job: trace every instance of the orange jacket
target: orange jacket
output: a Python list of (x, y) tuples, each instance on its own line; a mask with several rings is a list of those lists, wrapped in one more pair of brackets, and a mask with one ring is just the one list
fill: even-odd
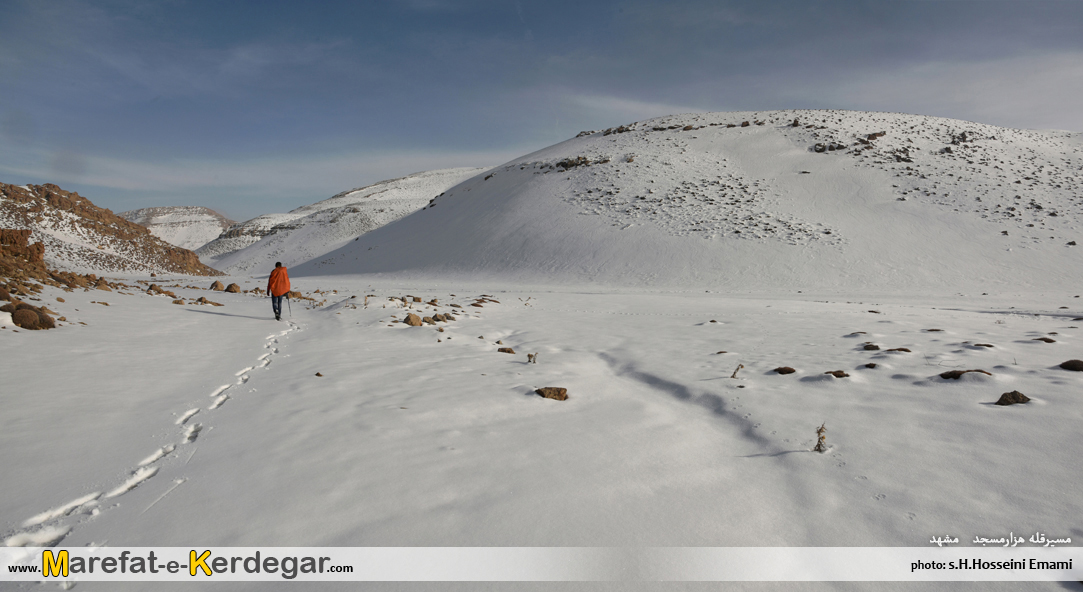
[(274, 296), (281, 296), (290, 291), (290, 282), (288, 276), (286, 267), (276, 267), (271, 273), (268, 281), (267, 290)]

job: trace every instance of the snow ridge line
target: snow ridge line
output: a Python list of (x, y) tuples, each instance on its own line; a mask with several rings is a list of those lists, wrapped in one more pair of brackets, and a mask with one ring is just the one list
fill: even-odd
[[(181, 446), (195, 442), (204, 427), (201, 423), (186, 423), (201, 410), (195, 407), (186, 411), (173, 423), (181, 429), (181, 442), (161, 447), (139, 462), (136, 468), (130, 471), (126, 479), (103, 495), (103, 491), (95, 491), (40, 513), (27, 519), (20, 524), (20, 529), (4, 538), (3, 545), (9, 547), (36, 546), (52, 546), (57, 544), (73, 531), (74, 527), (101, 515), (102, 507), (99, 500), (120, 497), (148, 481), (159, 472), (160, 467), (151, 465), (172, 454)], [(235, 373), (237, 381), (219, 387), (208, 396), (216, 398), (206, 410), (210, 411), (218, 409), (231, 396), (225, 391), (248, 382), (250, 371), (260, 368), (268, 369), (274, 355), (278, 353), (279, 338), (301, 328), (294, 321), (288, 321), (289, 328), (267, 336), (264, 349), (270, 350), (257, 358), (257, 363)], [(173, 481), (173, 485), (145, 509), (143, 514), (189, 478), (182, 477)], [(68, 516), (76, 516), (73, 524), (61, 524)]]

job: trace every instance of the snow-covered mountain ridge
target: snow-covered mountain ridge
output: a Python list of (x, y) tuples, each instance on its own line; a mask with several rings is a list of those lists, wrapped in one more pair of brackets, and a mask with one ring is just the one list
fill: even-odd
[(156, 236), (169, 243), (190, 250), (194, 250), (213, 240), (236, 223), (217, 212), (208, 208), (196, 206), (168, 206), (137, 209), (119, 213), (118, 216), (147, 228)]
[(711, 286), (741, 289), (872, 287), (879, 289), (941, 285), (948, 276), (966, 285), (1005, 284), (1033, 286), (1076, 281), (1080, 254), (1071, 244), (1083, 238), (1083, 152), (1079, 133), (1019, 130), (929, 116), (867, 112), (798, 110), (680, 115), (639, 122), (577, 137), (510, 162), (453, 188), (421, 211), (377, 230), (296, 271), (305, 274), (399, 272), (482, 278), (496, 276), (526, 282), (595, 282), (657, 286)]
[(298, 208), (288, 213), (263, 215), (230, 228), (216, 239), (196, 250), (204, 262), (237, 274), (245, 274), (279, 260), (289, 266), (320, 256), (343, 245), (364, 233), (416, 211), (438, 194), (455, 185), (486, 170), (482, 168), (455, 168), (422, 172), (342, 192), (328, 199)]

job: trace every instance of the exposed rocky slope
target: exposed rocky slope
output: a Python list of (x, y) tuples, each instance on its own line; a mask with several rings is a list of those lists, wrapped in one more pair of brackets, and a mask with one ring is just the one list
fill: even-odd
[(320, 256), (345, 244), (363, 234), (418, 210), (434, 197), (453, 186), (486, 170), (482, 168), (457, 168), (423, 172), (340, 193), (328, 199), (298, 208), (288, 213), (263, 215), (230, 228), (219, 237), (197, 250), (202, 261), (233, 274), (248, 273), (279, 261), (289, 266)]
[(215, 211), (205, 207), (193, 206), (171, 206), (146, 208), (122, 212), (116, 215), (147, 228), (152, 234), (170, 244), (190, 250), (194, 250), (213, 240), (236, 223)]
[(963, 121), (915, 115), (824, 110), (678, 115), (587, 133), (497, 167), (454, 188), (417, 213), (365, 235), (337, 251), (294, 270), (296, 274), (404, 272), (483, 278), (498, 276), (522, 282), (596, 282), (663, 287), (711, 286), (732, 289), (808, 289), (849, 287), (889, 291), (941, 284), (946, 276), (967, 290), (991, 284), (1019, 287), (1077, 283), (1081, 253), (1074, 245), (1083, 238), (1083, 143), (1076, 133), (1009, 129)]
[(43, 251), (43, 265), (63, 271), (83, 273), (140, 273), (163, 272), (197, 275), (218, 275), (217, 271), (201, 263), (193, 252), (171, 245), (152, 235), (146, 228), (115, 215), (110, 210), (97, 207), (89, 200), (73, 192), (67, 192), (52, 184), (20, 186), (0, 183), (0, 228), (30, 231), (27, 244), (41, 243)]

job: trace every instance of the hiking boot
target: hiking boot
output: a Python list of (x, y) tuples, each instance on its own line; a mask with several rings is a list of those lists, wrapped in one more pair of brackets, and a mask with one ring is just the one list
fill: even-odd
[(281, 317), (276, 315), (275, 319), (276, 321), (280, 321), (282, 320)]

